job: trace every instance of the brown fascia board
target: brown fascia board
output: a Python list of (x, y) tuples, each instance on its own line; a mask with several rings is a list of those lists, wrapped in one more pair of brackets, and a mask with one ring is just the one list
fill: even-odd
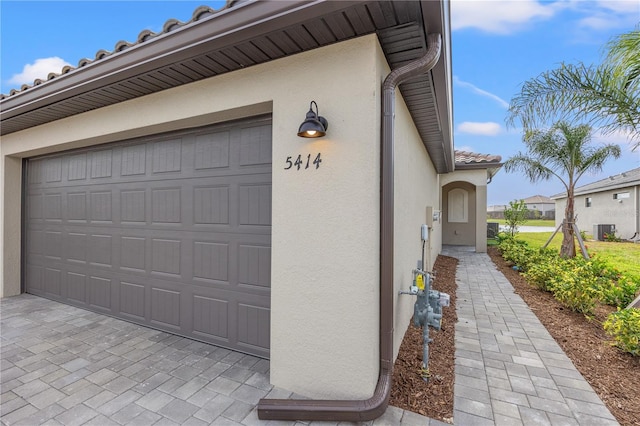
[(466, 170), (489, 169), (498, 169), (502, 167), (503, 163), (478, 162), (480, 163), (455, 163), (455, 171), (462, 170)]
[(422, 1), (423, 20), (425, 29), (425, 38), (427, 33), (439, 33), (443, 36), (441, 59), (431, 71), (434, 86), (436, 107), (443, 140), (442, 148), (445, 158), (447, 173), (455, 170), (454, 146), (453, 141), (453, 106), (451, 72), (450, 66), (451, 60), (450, 0), (445, 0), (439, 1)]
[(138, 75), (181, 60), (185, 60), (207, 51), (239, 43), (267, 33), (275, 28), (285, 28), (298, 22), (305, 21), (322, 14), (330, 13), (344, 9), (358, 3), (357, 1), (336, 1), (318, 0), (310, 2), (302, 0), (272, 1), (252, 0), (222, 11), (175, 30), (111, 55), (107, 60), (98, 60), (80, 68), (4, 99), (0, 103), (0, 120), (4, 120), (122, 80)]

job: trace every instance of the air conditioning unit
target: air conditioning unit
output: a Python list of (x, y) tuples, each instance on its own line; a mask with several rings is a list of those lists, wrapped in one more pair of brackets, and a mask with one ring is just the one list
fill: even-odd
[(499, 223), (497, 222), (488, 222), (487, 225), (487, 238), (494, 238), (498, 235), (499, 231)]
[(593, 226), (593, 235), (596, 240), (600, 241), (604, 241), (605, 239), (605, 234), (610, 234), (615, 233), (615, 225), (611, 224), (598, 224)]

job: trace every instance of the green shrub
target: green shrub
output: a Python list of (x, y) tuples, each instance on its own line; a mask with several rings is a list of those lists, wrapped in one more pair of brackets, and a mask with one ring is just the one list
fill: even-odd
[(624, 276), (615, 268), (611, 266), (604, 260), (594, 256), (587, 264), (593, 273), (598, 277), (597, 282), (597, 289), (601, 302), (612, 306), (621, 307), (625, 307), (635, 298), (637, 293), (640, 289), (640, 280)]
[(515, 238), (506, 238), (498, 245), (504, 259), (511, 262), (516, 265), (518, 270), (522, 271), (526, 271), (531, 263), (539, 262), (539, 254), (541, 253), (541, 249), (530, 248), (527, 243)]
[(552, 291), (552, 279), (558, 276), (564, 268), (566, 268), (567, 261), (556, 255), (555, 257), (549, 257), (546, 261), (532, 264), (528, 267), (527, 271), (523, 274), (529, 283), (542, 290), (548, 291)]
[(604, 241), (611, 242), (621, 242), (622, 240), (617, 235), (616, 237), (616, 232), (615, 230), (611, 233), (604, 233)]
[(549, 286), (556, 299), (565, 306), (574, 311), (582, 313), (586, 315), (592, 315), (597, 301), (597, 277), (584, 265), (578, 265), (567, 262), (558, 275), (551, 278)]
[(614, 338), (615, 342), (613, 344), (622, 350), (630, 353), (635, 356), (640, 356), (640, 309), (634, 308), (630, 308), (617, 311), (609, 315), (607, 319), (603, 324), (605, 331)]
[(605, 304), (618, 307), (625, 307), (635, 299), (637, 293), (640, 289), (640, 282), (635, 281), (625, 276), (622, 276), (616, 280), (599, 279), (597, 284), (600, 295), (600, 300)]

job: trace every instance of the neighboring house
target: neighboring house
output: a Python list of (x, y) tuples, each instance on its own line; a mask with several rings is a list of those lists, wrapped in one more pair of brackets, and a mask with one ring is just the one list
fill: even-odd
[(535, 217), (539, 215), (539, 217), (549, 219), (555, 219), (555, 202), (549, 197), (544, 196), (540, 195), (536, 195), (523, 199), (527, 209), (531, 212), (531, 217)]
[[(100, 51), (92, 58), (1, 97), (0, 198), (2, 205), (0, 295), (6, 297), (25, 292), (269, 359), (271, 384), (311, 398), (345, 399), (311, 404), (261, 402), (258, 413), (265, 418), (367, 419), (382, 414), (388, 401), (391, 368), (413, 311), (413, 297), (397, 295), (409, 287), (417, 260), (422, 258), (421, 223), (431, 224), (426, 267), (430, 269), (443, 243), (475, 245), (478, 251), (485, 250), (486, 186), (500, 158), (479, 158), (453, 163), (449, 3), (436, 1), (380, 1), (345, 2), (321, 1), (240, 1), (219, 11), (199, 7), (187, 24), (169, 19), (159, 35), (145, 30), (134, 43), (118, 42), (113, 52)], [(317, 112), (329, 122), (325, 137), (308, 139), (297, 136), (305, 114), (318, 126)]]
[[(528, 218), (533, 219), (537, 218), (554, 219), (555, 217), (555, 203), (551, 198), (540, 195), (537, 195), (523, 199), (526, 207), (529, 211)], [(503, 219), (505, 209), (509, 206), (505, 205), (494, 205), (486, 207), (489, 218), (496, 219)]]
[(489, 219), (503, 219), (504, 217), (504, 213), (506, 206), (507, 205), (490, 205), (488, 206), (487, 207), (487, 215)]
[[(593, 235), (595, 239), (601, 238), (603, 233), (597, 231), (608, 230), (612, 224), (617, 236), (624, 239), (640, 240), (640, 167), (576, 188), (575, 192), (574, 208), (579, 229)], [(564, 212), (567, 200), (565, 192), (550, 197), (555, 200), (557, 212)], [(556, 217), (556, 226), (561, 223), (564, 215), (559, 213)]]

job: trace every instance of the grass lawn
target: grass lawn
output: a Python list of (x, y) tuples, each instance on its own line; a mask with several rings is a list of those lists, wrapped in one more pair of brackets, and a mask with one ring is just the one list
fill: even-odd
[[(592, 241), (585, 241), (589, 253), (594, 254), (607, 259), (608, 263), (623, 273), (628, 275), (636, 280), (640, 280), (640, 244), (633, 243)], [(516, 238), (526, 241), (532, 247), (542, 247), (547, 241), (552, 233), (541, 232), (543, 233), (517, 233)], [(558, 232), (548, 247), (554, 248), (559, 250), (562, 240), (562, 233)], [(576, 243), (577, 252), (580, 250)]]
[[(551, 227), (555, 227), (555, 221), (553, 220), (543, 220), (541, 219), (535, 220), (531, 219), (533, 220), (529, 220), (522, 225), (525, 226), (536, 226)], [(488, 219), (487, 222), (496, 222), (502, 225), (506, 225), (506, 221), (503, 219)]]

